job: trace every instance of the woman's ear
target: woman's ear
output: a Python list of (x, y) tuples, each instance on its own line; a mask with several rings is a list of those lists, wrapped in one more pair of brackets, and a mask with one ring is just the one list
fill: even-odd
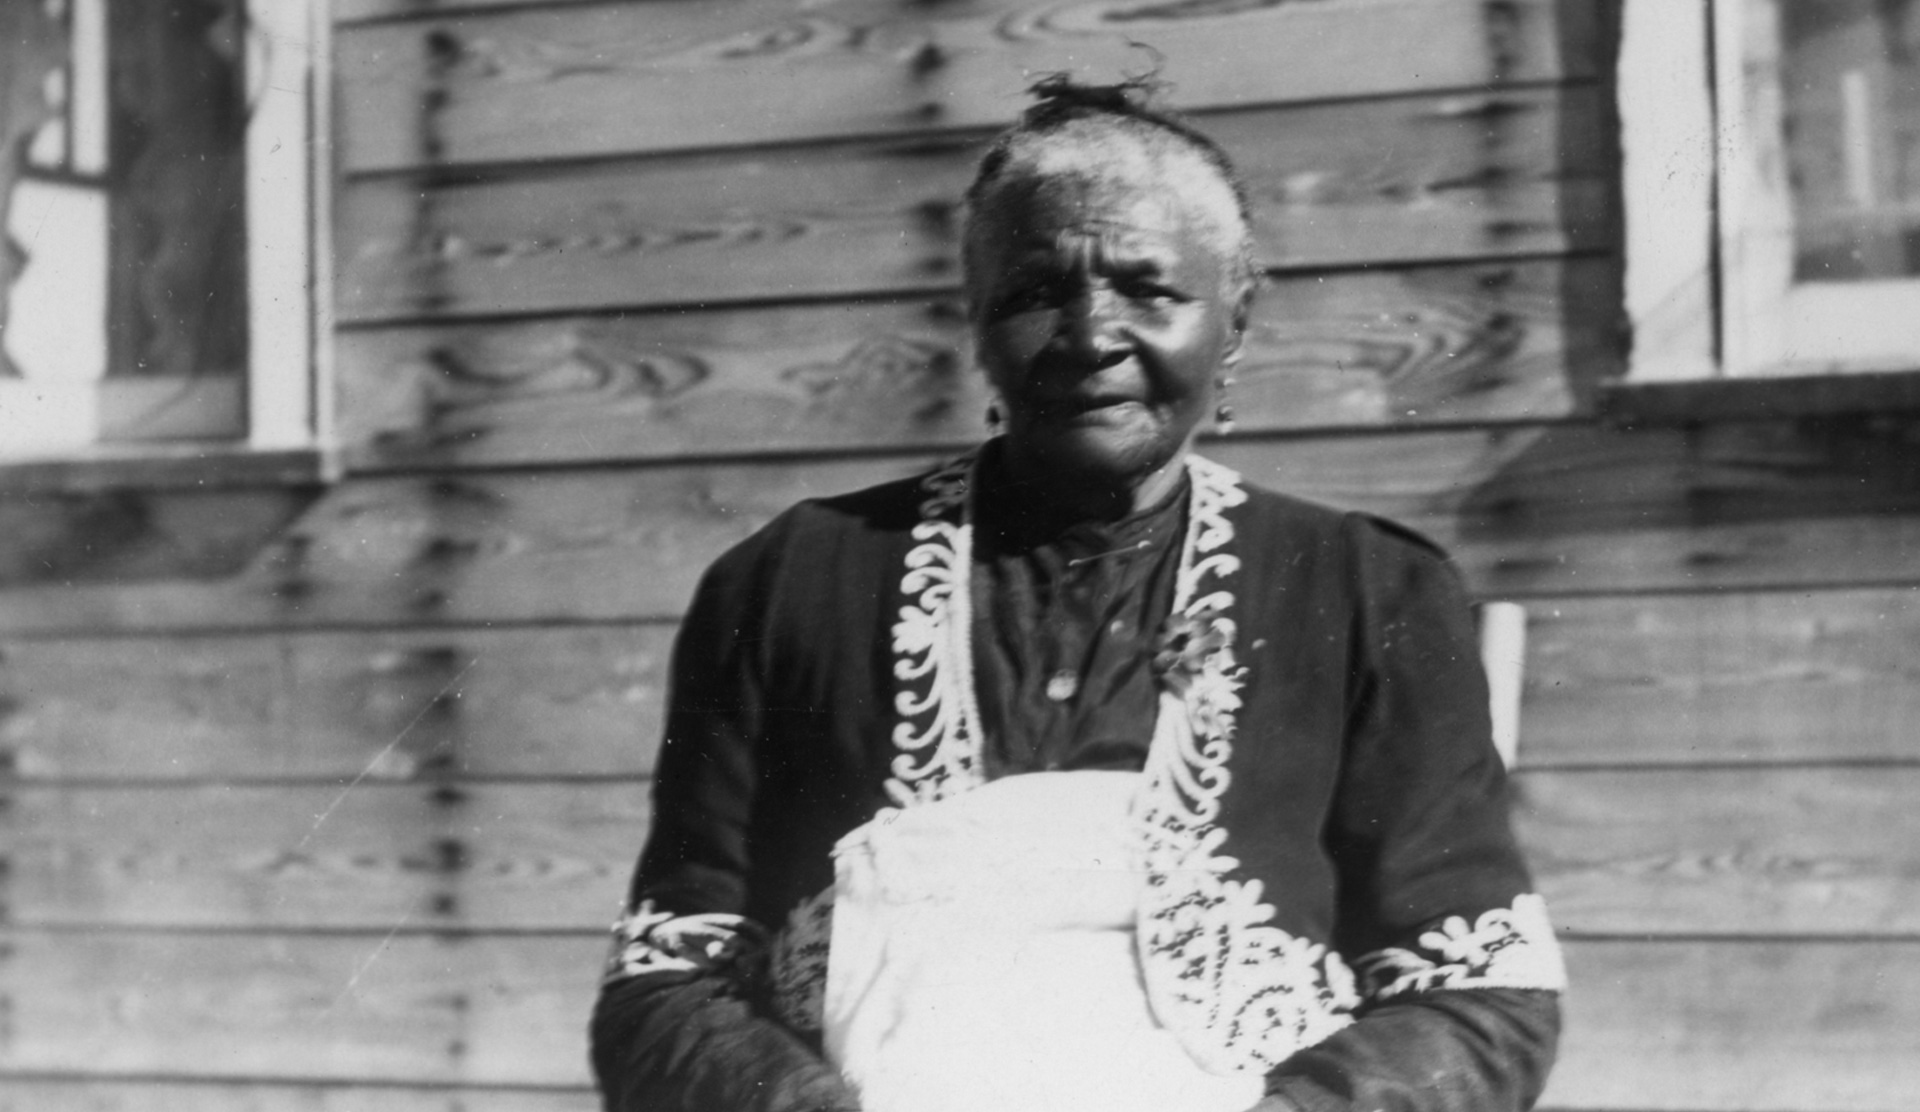
[(1238, 359), (1244, 345), (1246, 332), (1250, 324), (1251, 311), (1256, 283), (1250, 280), (1236, 298), (1231, 317), (1231, 334), (1228, 341), (1225, 354), (1226, 360), (1233, 361)]

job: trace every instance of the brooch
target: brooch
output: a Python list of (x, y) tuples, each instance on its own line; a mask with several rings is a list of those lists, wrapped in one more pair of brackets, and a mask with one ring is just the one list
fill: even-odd
[(1220, 738), (1230, 733), (1231, 714), (1241, 706), (1237, 691), (1246, 670), (1235, 665), (1232, 647), (1236, 625), (1215, 611), (1194, 614), (1177, 612), (1169, 616), (1161, 631), (1151, 663), (1162, 689), (1185, 702), (1195, 734), (1205, 738)]

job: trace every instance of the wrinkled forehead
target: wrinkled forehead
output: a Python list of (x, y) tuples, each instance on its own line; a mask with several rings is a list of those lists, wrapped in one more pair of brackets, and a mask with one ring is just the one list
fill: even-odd
[(1221, 174), (1196, 149), (1169, 136), (1145, 136), (1115, 127), (1079, 124), (1050, 134), (1024, 137), (1009, 150), (1006, 164), (971, 216), (975, 232), (1009, 232), (1007, 217), (1075, 205), (1092, 221), (1141, 226), (1180, 224), (1225, 256), (1238, 253), (1247, 233), (1236, 196)]
[(1029, 176), (1008, 182), (994, 193), (991, 207), (975, 221), (975, 234), (988, 237), (979, 244), (998, 252), (1046, 249), (1072, 239), (1096, 238), (1109, 247), (1138, 246), (1174, 235), (1190, 237), (1210, 247), (1216, 246), (1216, 224), (1177, 193), (1138, 182), (1104, 177), (1060, 174), (1051, 176)]

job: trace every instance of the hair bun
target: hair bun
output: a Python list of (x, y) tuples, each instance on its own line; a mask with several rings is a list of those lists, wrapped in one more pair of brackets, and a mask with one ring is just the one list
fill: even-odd
[(1055, 72), (1043, 76), (1030, 85), (1027, 91), (1037, 102), (1024, 113), (1024, 121), (1030, 125), (1044, 125), (1060, 118), (1092, 112), (1151, 119), (1163, 115), (1151, 103), (1166, 91), (1168, 83), (1157, 78), (1158, 65), (1152, 72), (1110, 84), (1092, 84), (1079, 82), (1068, 72)]

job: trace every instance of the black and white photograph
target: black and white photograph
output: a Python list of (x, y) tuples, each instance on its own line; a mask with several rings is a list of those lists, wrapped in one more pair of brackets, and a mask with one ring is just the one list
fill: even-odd
[(0, 1112), (1920, 1112), (1920, 0), (0, 0)]

